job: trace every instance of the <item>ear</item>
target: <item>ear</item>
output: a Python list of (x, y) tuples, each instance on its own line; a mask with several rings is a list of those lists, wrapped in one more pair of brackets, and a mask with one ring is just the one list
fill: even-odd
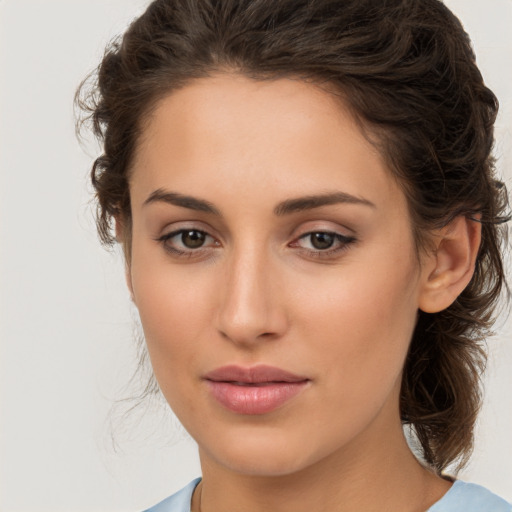
[(121, 216), (117, 216), (114, 218), (115, 226), (115, 235), (116, 241), (122, 245), (124, 254), (125, 262), (125, 277), (132, 301), (135, 303), (131, 274), (130, 249), (129, 245), (129, 240), (126, 240), (126, 234), (127, 232), (125, 227), (124, 222)]
[(479, 221), (462, 216), (458, 216), (435, 235), (433, 251), (426, 257), (422, 267), (423, 281), (419, 298), (419, 309), (427, 313), (434, 313), (444, 310), (452, 304), (469, 283), (474, 273), (475, 262), (479, 250), (481, 239), (481, 225)]

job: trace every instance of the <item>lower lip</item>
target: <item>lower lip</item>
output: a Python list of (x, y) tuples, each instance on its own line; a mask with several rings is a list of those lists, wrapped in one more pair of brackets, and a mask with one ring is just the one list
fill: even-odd
[(255, 415), (268, 413), (280, 407), (297, 395), (304, 389), (309, 381), (289, 382), (275, 382), (258, 385), (238, 385), (228, 382), (210, 381), (206, 381), (213, 396), (219, 403), (228, 409), (238, 414)]

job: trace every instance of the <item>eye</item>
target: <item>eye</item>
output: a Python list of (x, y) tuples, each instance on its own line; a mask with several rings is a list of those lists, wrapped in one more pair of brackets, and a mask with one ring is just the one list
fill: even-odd
[(190, 249), (196, 249), (204, 245), (207, 237), (206, 233), (196, 230), (187, 230), (180, 233), (179, 238), (182, 245)]
[(204, 231), (196, 229), (180, 229), (164, 235), (156, 240), (161, 242), (166, 250), (171, 253), (178, 256), (185, 255), (191, 256), (195, 253), (200, 253), (208, 248), (218, 246), (219, 244), (213, 237)]
[(336, 241), (335, 234), (331, 233), (317, 232), (319, 233), (312, 233), (308, 235), (311, 245), (316, 249), (321, 250), (325, 250), (331, 248), (335, 241)]
[(348, 246), (356, 241), (355, 237), (342, 235), (340, 233), (324, 231), (318, 231), (306, 233), (290, 244), (291, 247), (296, 247), (305, 251), (311, 255), (321, 257), (326, 257), (334, 255), (348, 248)]

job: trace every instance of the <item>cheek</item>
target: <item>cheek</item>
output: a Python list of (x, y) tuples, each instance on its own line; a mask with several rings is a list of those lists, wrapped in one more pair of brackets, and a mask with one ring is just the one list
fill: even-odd
[(211, 300), (214, 295), (214, 283), (209, 279), (197, 275), (193, 278), (185, 272), (176, 269), (165, 263), (149, 262), (135, 255), (132, 265), (132, 279), (135, 303), (138, 309), (148, 349), (155, 375), (161, 387), (165, 391), (172, 388), (171, 384), (186, 378), (201, 352), (198, 348), (201, 341), (208, 338), (205, 332), (212, 323), (207, 321), (211, 316), (212, 305)]
[(205, 307), (201, 302), (201, 296), (192, 286), (178, 287), (176, 280), (164, 280), (160, 275), (160, 279), (146, 279), (139, 287), (139, 299), (137, 304), (147, 347), (154, 375), (166, 400), (188, 431), (189, 429), (188, 418), (201, 417), (200, 404), (197, 400), (191, 400), (190, 397), (197, 397), (199, 378), (197, 370), (201, 363), (201, 354), (200, 343), (204, 336), (203, 327), (205, 323), (198, 319), (204, 313)]
[[(351, 388), (358, 385), (362, 391), (365, 387), (369, 389), (382, 384), (389, 388), (400, 374), (407, 352), (416, 320), (417, 311), (416, 300), (416, 265), (402, 261), (396, 266), (393, 257), (383, 261), (378, 259), (373, 259), (373, 265), (359, 264), (347, 265), (347, 271), (340, 269), (337, 279), (326, 279), (319, 288), (320, 292), (313, 294), (302, 293), (303, 299), (296, 317), (305, 338), (313, 341), (315, 350), (308, 355), (324, 366), (324, 374), (349, 381)], [(311, 288), (306, 282), (304, 287)]]

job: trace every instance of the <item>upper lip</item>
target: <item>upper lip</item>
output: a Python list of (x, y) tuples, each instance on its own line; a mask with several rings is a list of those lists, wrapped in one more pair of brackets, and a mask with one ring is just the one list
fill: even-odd
[(276, 382), (286, 382), (290, 383), (297, 382), (301, 382), (309, 380), (307, 377), (297, 375), (285, 370), (276, 367), (265, 365), (259, 365), (251, 367), (245, 367), (234, 365), (229, 365), (217, 368), (205, 374), (204, 379), (212, 381), (221, 382), (261, 383)]

